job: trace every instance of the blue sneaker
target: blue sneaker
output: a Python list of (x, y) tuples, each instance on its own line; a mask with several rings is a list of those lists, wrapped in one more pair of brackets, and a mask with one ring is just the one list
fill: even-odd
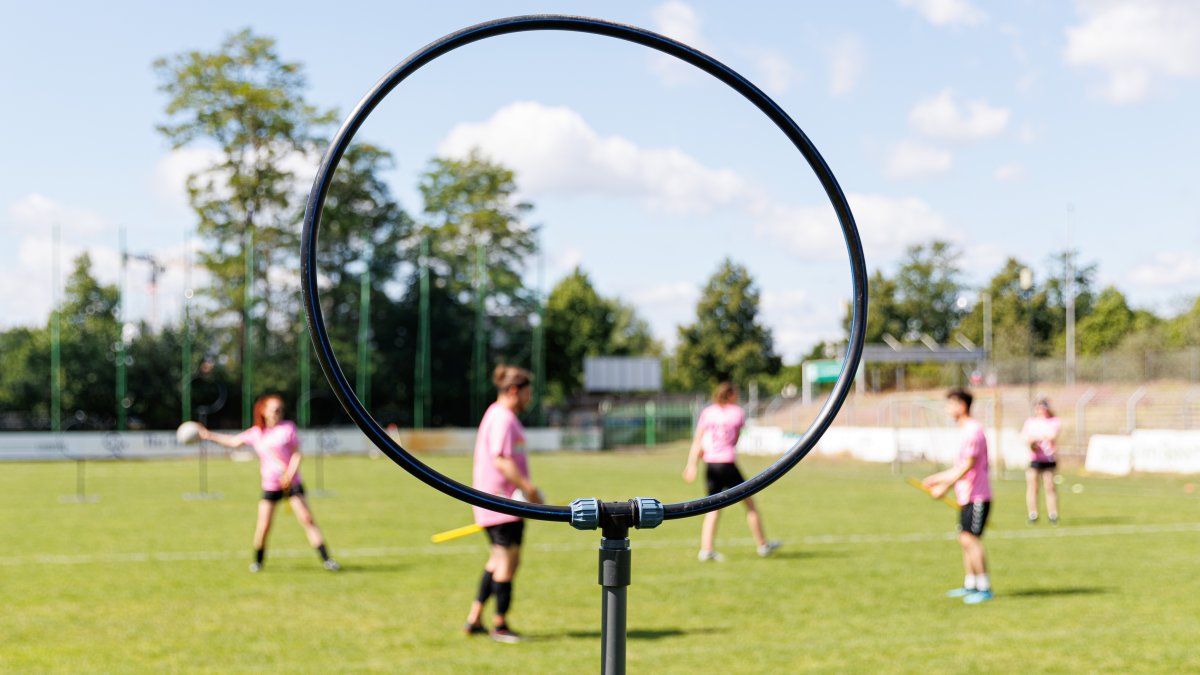
[(979, 604), (993, 599), (994, 595), (991, 590), (985, 590), (981, 591), (977, 591), (965, 596), (963, 599), (964, 604), (970, 605)]
[(961, 598), (976, 593), (976, 589), (963, 587), (960, 587), (946, 592), (946, 597), (955, 598)]

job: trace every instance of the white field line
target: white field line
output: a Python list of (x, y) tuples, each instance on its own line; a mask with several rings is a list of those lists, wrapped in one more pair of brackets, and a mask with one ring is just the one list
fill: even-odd
[[(182, 562), (236, 560), (248, 557), (245, 550), (211, 551), (143, 552), (83, 554), (34, 554), (0, 557), (0, 566), (47, 565), (68, 565)], [(1200, 532), (1200, 523), (1173, 523), (1167, 524), (1091, 526), (1087, 527), (1063, 527), (985, 532), (985, 539), (1043, 539), (1067, 537), (1093, 537), (1167, 534)], [(892, 544), (953, 540), (958, 536), (953, 532), (923, 532), (904, 534), (883, 534), (815, 535), (803, 537), (797, 544), (801, 546)], [(481, 539), (478, 544), (432, 545), (338, 549), (335, 554), (343, 560), (390, 557), (431, 556), (484, 551)], [(532, 544), (527, 547), (535, 551), (556, 552), (594, 550), (598, 544), (593, 538), (585, 542)], [(632, 542), (635, 549), (689, 548), (695, 545), (695, 539), (648, 539)], [(268, 556), (274, 558), (299, 558), (315, 555), (310, 549), (268, 549)], [(750, 539), (724, 539), (729, 544), (748, 545), (754, 542)]]

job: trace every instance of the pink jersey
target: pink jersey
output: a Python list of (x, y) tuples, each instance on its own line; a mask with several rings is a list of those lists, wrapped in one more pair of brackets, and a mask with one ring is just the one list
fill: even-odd
[[(299, 449), (299, 440), (294, 422), (282, 421), (272, 427), (263, 429), (256, 426), (242, 432), (235, 437), (238, 442), (253, 447), (260, 461), (260, 469), (262, 490), (277, 491), (282, 489), (281, 480), (293, 456)], [(301, 483), (299, 469), (292, 478), (292, 485)]]
[(961, 426), (961, 444), (955, 464), (961, 466), (974, 459), (971, 467), (955, 484), (956, 501), (961, 507), (973, 502), (991, 501), (992, 496), (988, 468), (988, 455), (987, 442), (983, 427), (979, 422), (970, 418)]
[(713, 404), (708, 406), (701, 412), (697, 424), (698, 431), (702, 434), (703, 461), (708, 464), (734, 463), (736, 456), (736, 445), (745, 421), (744, 411), (738, 406)]
[[(488, 493), (510, 498), (517, 487), (504, 476), (493, 462), (496, 457), (506, 457), (512, 459), (521, 475), (528, 479), (530, 474), (525, 449), (525, 436), (523, 427), (516, 415), (506, 406), (496, 402), (490, 405), (482, 419), (477, 433), (474, 454), (473, 487)], [(475, 524), (485, 527), (519, 521), (519, 518), (473, 506)]]
[(1056, 417), (1041, 418), (1036, 416), (1028, 419), (1024, 424), (1022, 431), (1022, 436), (1031, 445), (1031, 460), (1039, 462), (1055, 461), (1056, 447), (1056, 438), (1061, 428), (1061, 420)]

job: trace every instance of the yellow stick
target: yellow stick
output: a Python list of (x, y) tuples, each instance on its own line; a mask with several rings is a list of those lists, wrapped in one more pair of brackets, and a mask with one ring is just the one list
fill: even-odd
[[(905, 479), (907, 483), (932, 497), (931, 491), (924, 486), (919, 480), (910, 477)], [(941, 502), (954, 509), (959, 511), (960, 507), (956, 502), (949, 494), (945, 494), (940, 499)]]
[(483, 531), (483, 527), (476, 524), (472, 524), (432, 535), (431, 542), (436, 544), (471, 535)]

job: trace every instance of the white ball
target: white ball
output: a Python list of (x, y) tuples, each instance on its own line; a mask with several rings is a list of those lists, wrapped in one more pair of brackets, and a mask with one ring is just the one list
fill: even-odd
[(176, 439), (179, 444), (191, 444), (199, 441), (201, 425), (193, 421), (186, 421), (178, 427), (176, 434)]
[(1084, 485), (1077, 483), (1072, 485), (1072, 493), (1078, 494), (1084, 492)]

